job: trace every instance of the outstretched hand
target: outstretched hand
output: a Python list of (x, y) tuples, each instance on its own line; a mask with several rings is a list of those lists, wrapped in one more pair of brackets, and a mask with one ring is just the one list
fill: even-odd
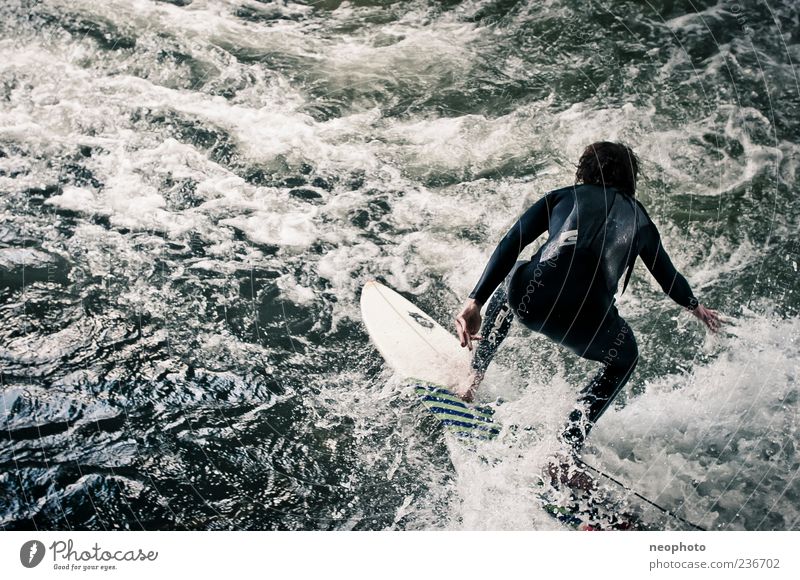
[(480, 306), (474, 299), (470, 299), (466, 303), (463, 309), (455, 318), (455, 323), (458, 337), (462, 347), (466, 347), (472, 350), (472, 340), (481, 340), (482, 337), (477, 334), (480, 330), (482, 319), (480, 313)]
[(693, 315), (706, 325), (709, 330), (715, 333), (721, 328), (722, 321), (718, 312), (714, 310), (707, 308), (701, 304), (699, 304), (695, 309), (691, 311)]

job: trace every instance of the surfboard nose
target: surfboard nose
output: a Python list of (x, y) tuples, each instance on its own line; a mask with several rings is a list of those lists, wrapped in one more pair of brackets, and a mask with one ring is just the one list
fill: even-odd
[(374, 280), (364, 284), (361, 295), (361, 318), (372, 341), (388, 364), (403, 378), (412, 377), (433, 382), (445, 386), (460, 384), (469, 372), (469, 358), (466, 349), (462, 349), (456, 337), (415, 305), (395, 291)]

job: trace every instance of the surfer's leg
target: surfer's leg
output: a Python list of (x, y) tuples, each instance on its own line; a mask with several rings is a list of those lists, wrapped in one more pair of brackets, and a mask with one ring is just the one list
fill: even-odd
[(458, 395), (467, 401), (472, 401), (476, 390), (482, 381), (486, 371), (500, 345), (507, 335), (513, 320), (513, 311), (508, 302), (508, 288), (511, 283), (515, 273), (519, 267), (529, 263), (523, 260), (517, 262), (503, 283), (496, 290), (489, 301), (484, 314), (480, 335), (482, 339), (478, 341), (471, 361), (472, 373), (470, 381), (465, 392)]
[(501, 284), (492, 296), (486, 309), (481, 331), (482, 338), (477, 344), (472, 360), (472, 367), (479, 382), (482, 377), (500, 345), (508, 333), (513, 319), (513, 314), (508, 302), (505, 284)]
[(570, 415), (561, 439), (576, 452), (581, 448), (588, 433), (605, 411), (629, 379), (638, 361), (638, 349), (633, 331), (621, 317), (616, 314), (613, 320), (597, 336), (595, 341), (586, 350), (583, 357), (601, 362), (603, 366), (598, 374), (581, 390), (577, 406)]

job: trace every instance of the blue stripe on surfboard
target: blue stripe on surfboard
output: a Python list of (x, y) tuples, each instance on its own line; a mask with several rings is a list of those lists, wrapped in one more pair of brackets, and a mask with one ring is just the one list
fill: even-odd
[(493, 422), (478, 416), (473, 415), (469, 413), (461, 412), (455, 410), (444, 408), (436, 406), (431, 406), (427, 409), (435, 414), (439, 414), (456, 416), (474, 420), (486, 425), (490, 425), (494, 423)]
[[(450, 391), (442, 388), (431, 387), (420, 384), (416, 385), (418, 393), (426, 392), (431, 394), (426, 396), (437, 397), (454, 405), (469, 408), (459, 397)], [(486, 407), (476, 407), (473, 408), (492, 415), (494, 411), (490, 408)]]
[(420, 397), (424, 397), (430, 401), (438, 401), (441, 403), (448, 403), (456, 407), (461, 407), (465, 409), (469, 409), (465, 404), (450, 397), (443, 397), (437, 393), (432, 393), (425, 389), (417, 389), (417, 393)]
[(434, 413), (441, 413), (454, 415), (471, 419), (484, 423), (493, 423), (490, 419), (479, 415), (472, 412), (468, 409), (463, 410), (459, 409), (454, 409), (447, 406), (442, 406), (432, 403), (424, 406)]
[(494, 415), (494, 410), (488, 407), (471, 407), (460, 401), (449, 397), (438, 397), (434, 395), (426, 394), (422, 394), (429, 391), (426, 389), (422, 389), (418, 388), (418, 394), (421, 396), (423, 401), (429, 401), (445, 403), (472, 411), (474, 410), (487, 415)]
[(459, 397), (453, 393), (444, 389), (426, 386), (417, 384), (415, 386), (418, 393), (420, 394), (424, 393), (430, 396), (437, 396), (444, 400), (450, 400), (454, 405), (466, 406), (464, 402)]
[(448, 400), (443, 400), (440, 398), (427, 395), (420, 395), (421, 400), (426, 403), (425, 407), (441, 405), (447, 408), (456, 407), (455, 411), (473, 415), (477, 418), (488, 421), (492, 421), (491, 414), (481, 410), (480, 408), (461, 405), (454, 405)]
[[(425, 392), (441, 395), (444, 400), (443, 402), (448, 401), (457, 406), (468, 407), (455, 393), (443, 387), (437, 386), (433, 383), (428, 383), (424, 381), (416, 379), (411, 379), (409, 382), (415, 387), (418, 393)], [(479, 407), (475, 406), (474, 408), (482, 412), (489, 414), (493, 414), (494, 410), (488, 407)]]
[(427, 408), (434, 406), (452, 410), (457, 412), (466, 413), (474, 416), (478, 419), (489, 422), (493, 421), (491, 414), (483, 412), (477, 408), (471, 407), (460, 407), (452, 404), (448, 401), (442, 401), (438, 398), (423, 396), (421, 396), (421, 400), (424, 406)]
[[(463, 410), (454, 410), (452, 411), (464, 413), (471, 416), (477, 420), (483, 421), (489, 423), (493, 423), (492, 414), (482, 410), (479, 408), (471, 408), (466, 406), (460, 408)], [(445, 404), (449, 404), (448, 401), (443, 401), (436, 398), (425, 397), (421, 399), (424, 406), (429, 409), (436, 406), (436, 403)]]

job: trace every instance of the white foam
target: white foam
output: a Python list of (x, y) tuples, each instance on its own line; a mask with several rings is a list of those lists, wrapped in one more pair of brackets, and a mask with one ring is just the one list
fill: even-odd
[(259, 212), (246, 217), (238, 217), (220, 220), (221, 225), (233, 226), (241, 231), (249, 239), (257, 243), (275, 245), (285, 247), (305, 247), (317, 240), (317, 232), (313, 222), (313, 212), (296, 211), (298, 212)]
[(279, 278), (277, 281), (278, 286), (287, 299), (297, 304), (306, 305), (313, 303), (316, 299), (316, 295), (313, 289), (300, 284), (291, 276), (286, 275)]
[(796, 420), (798, 389), (797, 343), (800, 338), (800, 319), (777, 320), (753, 315), (741, 319), (728, 328), (732, 335), (723, 340), (725, 353), (706, 364), (695, 364), (687, 375), (671, 375), (650, 382), (645, 393), (629, 400), (624, 409), (608, 412), (598, 424), (592, 436), (592, 443), (597, 446), (600, 465), (627, 482), (641, 493), (674, 508), (681, 507), (688, 518), (709, 529), (722, 525), (727, 529), (783, 529), (800, 515), (792, 499), (800, 489), (791, 479), (795, 450), (800, 443)]
[(46, 200), (45, 204), (53, 206), (62, 209), (85, 213), (97, 213), (100, 209), (95, 194), (92, 190), (80, 187), (69, 186), (64, 188), (63, 192)]

